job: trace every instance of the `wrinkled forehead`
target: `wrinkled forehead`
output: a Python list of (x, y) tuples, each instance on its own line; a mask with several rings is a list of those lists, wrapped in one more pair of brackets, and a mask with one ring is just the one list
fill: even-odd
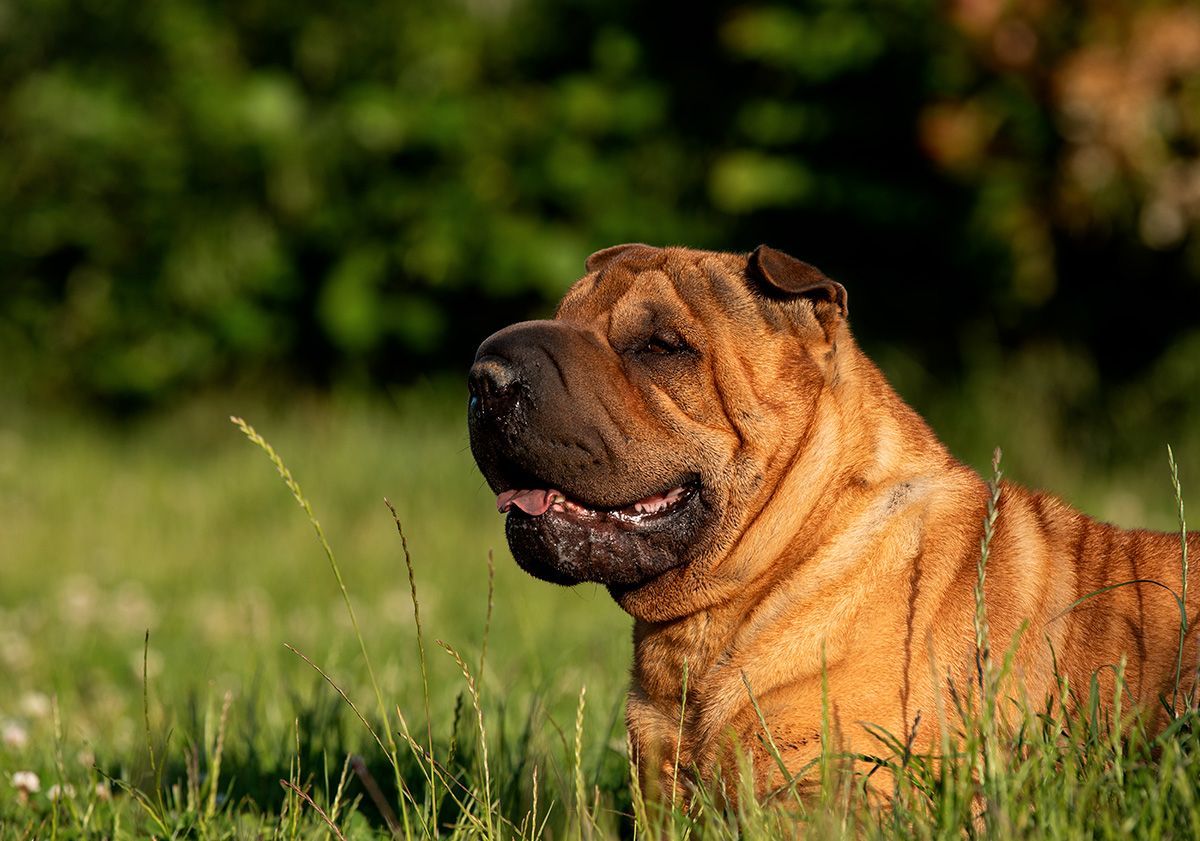
[(573, 285), (559, 305), (556, 316), (560, 320), (595, 323), (631, 309), (673, 312), (699, 319), (710, 318), (720, 314), (734, 317), (756, 311), (759, 305), (744, 279), (748, 260), (742, 255), (677, 248), (663, 248), (644, 255), (615, 260), (598, 271), (587, 274)]

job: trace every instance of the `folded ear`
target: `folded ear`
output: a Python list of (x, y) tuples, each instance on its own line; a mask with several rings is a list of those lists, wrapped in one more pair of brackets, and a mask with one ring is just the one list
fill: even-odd
[(627, 258), (631, 257), (645, 259), (655, 256), (661, 249), (641, 243), (626, 243), (602, 249), (589, 256), (586, 261), (586, 269), (589, 273), (599, 271), (618, 258)]
[(748, 272), (766, 286), (768, 292), (789, 297), (807, 297), (832, 304), (843, 319), (848, 316), (847, 293), (844, 287), (826, 276), (817, 268), (783, 252), (761, 244), (750, 254)]

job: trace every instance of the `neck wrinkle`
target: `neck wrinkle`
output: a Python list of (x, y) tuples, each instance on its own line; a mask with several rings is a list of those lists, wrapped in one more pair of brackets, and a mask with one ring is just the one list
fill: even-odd
[[(775, 487), (760, 508), (751, 528), (740, 535), (731, 552), (697, 577), (706, 589), (685, 614), (659, 619), (636, 618), (635, 641), (638, 656), (661, 662), (668, 652), (680, 661), (687, 657), (690, 679), (705, 687), (705, 678), (730, 665), (726, 658), (737, 657), (733, 646), (748, 620), (776, 595), (809, 571), (804, 568), (835, 541), (879, 503), (883, 491), (950, 467), (954, 462), (913, 410), (904, 403), (874, 366), (858, 357), (843, 369), (841, 383), (822, 390), (808, 426)], [(644, 669), (636, 657), (634, 683), (662, 704), (678, 703), (680, 686), (678, 670)], [(816, 487), (805, 487), (805, 476), (821, 479)], [(796, 505), (792, 488), (800, 488), (804, 498)], [(781, 506), (784, 498), (792, 500), (793, 511)], [(714, 569), (725, 573), (714, 581)], [(703, 697), (696, 689), (688, 694)]]
[[(706, 613), (733, 609), (743, 610), (765, 596), (778, 581), (788, 576), (839, 530), (842, 522), (828, 513), (849, 505), (878, 485), (896, 479), (894, 466), (899, 455), (927, 449), (924, 436), (913, 438), (903, 435), (896, 422), (898, 415), (911, 416), (914, 428), (925, 429), (925, 425), (889, 386), (881, 373), (857, 351), (843, 345), (840, 355), (840, 377), (836, 385), (825, 385), (816, 399), (812, 415), (773, 488), (721, 558), (707, 564), (693, 564), (665, 573), (659, 580), (618, 603), (639, 622), (652, 626), (672, 625)], [(820, 477), (820, 485), (812, 487), (805, 477)]]
[[(788, 515), (799, 520), (806, 532), (813, 514), (820, 506), (820, 501), (828, 490), (833, 478), (832, 473), (827, 473), (818, 489), (810, 489), (807, 509), (797, 517), (794, 510), (785, 510), (776, 501), (779, 497), (778, 490), (790, 482), (800, 482), (810, 465), (804, 463), (813, 459), (836, 459), (840, 448), (836, 443), (827, 448), (820, 446), (827, 441), (838, 442), (843, 423), (835, 401), (829, 399), (828, 389), (823, 389), (808, 424), (795, 449), (789, 457), (780, 479), (751, 518), (749, 527), (742, 531), (728, 554), (716, 567), (730, 571), (729, 575), (741, 585), (750, 585), (753, 592), (761, 589), (754, 586), (764, 567), (769, 568), (775, 565), (762, 560), (758, 553), (760, 532), (770, 528), (772, 521)], [(777, 559), (778, 555), (772, 552), (770, 561)]]
[[(839, 519), (823, 516), (846, 501), (847, 491), (853, 493), (869, 484), (863, 477), (879, 473), (882, 466), (873, 458), (877, 453), (875, 442), (880, 432), (878, 424), (865, 424), (864, 418), (871, 416), (861, 410), (869, 395), (869, 382), (860, 376), (861, 370), (856, 365), (850, 376), (843, 376), (837, 385), (823, 389), (809, 424), (776, 487), (780, 489), (791, 483), (802, 487), (806, 477), (816, 474), (822, 477), (819, 486), (806, 488), (803, 510), (770, 510), (779, 493), (769, 496), (754, 520), (769, 527), (770, 519), (792, 521), (796, 525), (776, 528), (781, 539), (748, 543), (754, 536), (748, 530), (741, 535), (733, 551), (720, 563), (721, 567), (738, 569), (734, 576), (743, 589), (737, 591), (742, 609), (761, 600), (783, 580), (791, 576), (821, 546), (840, 530)], [(783, 494), (791, 500), (794, 494)]]
[[(674, 582), (674, 587), (684, 590), (686, 604), (666, 615), (631, 609), (632, 605), (621, 605), (641, 624), (662, 627), (684, 623), (707, 614), (729, 608), (740, 608), (761, 589), (756, 584), (755, 568), (761, 569), (763, 565), (753, 563), (758, 550), (753, 541), (772, 517), (777, 492), (788, 480), (807, 469), (802, 463), (815, 448), (810, 445), (829, 439), (830, 452), (836, 444), (841, 418), (828, 386), (824, 386), (816, 399), (813, 411), (803, 433), (799, 436), (777, 481), (748, 518), (728, 549), (716, 560), (702, 565), (694, 564), (680, 570), (683, 580)], [(835, 427), (821, 434), (822, 413), (830, 415)], [(818, 500), (828, 483), (815, 495)], [(696, 586), (687, 587), (689, 581)]]

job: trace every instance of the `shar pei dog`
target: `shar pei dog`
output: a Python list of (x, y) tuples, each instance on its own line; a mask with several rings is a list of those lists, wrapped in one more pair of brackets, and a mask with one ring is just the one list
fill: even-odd
[[(630, 244), (594, 253), (551, 319), (514, 324), (483, 341), (469, 374), (471, 451), (507, 518), (506, 535), (516, 562), (537, 578), (564, 585), (598, 581), (634, 619), (634, 656), (626, 722), (643, 785), (661, 795), (682, 767), (706, 780), (753, 768), (753, 790), (764, 795), (784, 780), (775, 752), (793, 774), (821, 753), (823, 733), (842, 752), (880, 753), (865, 721), (933, 751), (947, 682), (966, 688), (976, 676), (975, 584), (991, 489), (978, 473), (956, 460), (859, 348), (850, 332), (846, 289), (806, 263), (763, 245), (748, 255)], [(1181, 615), (1169, 589), (1182, 591), (1179, 535), (1122, 529), (1088, 518), (1051, 496), (1003, 483), (986, 571), (985, 606), (995, 647), (1016, 640), (1011, 667), (1031, 699), (1044, 700), (1066, 679), (1083, 690), (1098, 675), (1101, 699), (1113, 699), (1113, 665), (1125, 658), (1128, 690), (1152, 716), (1175, 681)], [(1182, 662), (1197, 662), (1197, 637), (1189, 632)], [(1123, 581), (1157, 582), (1117, 587), (1075, 604), (1084, 596)], [(1193, 629), (1200, 585), (1188, 593)]]

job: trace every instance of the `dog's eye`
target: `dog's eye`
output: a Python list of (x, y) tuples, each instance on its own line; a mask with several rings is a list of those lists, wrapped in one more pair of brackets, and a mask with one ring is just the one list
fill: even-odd
[(690, 348), (684, 339), (672, 331), (652, 334), (642, 345), (639, 349), (639, 353), (651, 355), (670, 355), (689, 351)]

